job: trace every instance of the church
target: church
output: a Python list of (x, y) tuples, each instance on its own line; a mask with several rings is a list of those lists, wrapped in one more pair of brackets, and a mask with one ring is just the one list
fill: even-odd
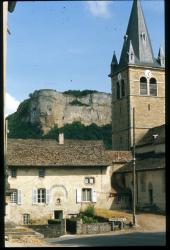
[[(127, 30), (124, 36), (124, 41), (119, 62), (119, 64), (115, 52), (114, 52), (111, 64), (111, 73), (109, 74), (112, 84), (112, 142), (113, 150), (121, 151), (128, 150), (132, 150), (136, 147), (136, 154), (132, 157), (136, 157), (136, 199), (138, 207), (150, 206), (150, 208), (156, 205), (163, 210), (165, 210), (165, 55), (162, 47), (159, 48), (157, 59), (154, 56), (151, 41), (144, 16), (140, 0), (134, 0), (133, 3)], [(118, 187), (123, 189), (122, 193), (133, 193), (133, 180), (132, 176), (133, 162), (131, 161), (115, 172), (112, 178), (112, 183)]]
[(112, 136), (113, 150), (130, 150), (133, 145), (133, 108), (135, 108), (135, 139), (137, 144), (148, 131), (150, 129), (154, 127), (159, 126), (165, 123), (165, 58), (163, 48), (160, 47), (157, 58), (154, 57), (151, 41), (140, 2), (139, 0), (134, 0), (127, 29), (127, 30), (124, 36), (124, 41), (119, 63), (117, 60), (116, 53), (114, 52), (111, 64), (111, 71), (110, 76), (112, 84)]

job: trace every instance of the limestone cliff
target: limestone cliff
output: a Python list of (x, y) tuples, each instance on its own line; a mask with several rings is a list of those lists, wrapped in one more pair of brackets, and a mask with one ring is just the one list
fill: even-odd
[(111, 94), (99, 92), (92, 93), (79, 97), (72, 95), (60, 92), (50, 89), (42, 89), (34, 92), (27, 101), (28, 104), (26, 114), (22, 119), (23, 120), (31, 122), (33, 124), (39, 124), (45, 134), (56, 124), (60, 127), (67, 123), (71, 123), (75, 121), (78, 121), (85, 125), (90, 125), (92, 122), (100, 126), (111, 123)]

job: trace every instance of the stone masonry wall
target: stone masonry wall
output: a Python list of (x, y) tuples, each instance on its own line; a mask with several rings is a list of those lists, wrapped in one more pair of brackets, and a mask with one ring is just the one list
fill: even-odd
[(84, 224), (80, 221), (77, 221), (77, 229), (76, 233), (79, 234), (96, 234), (100, 233), (109, 232), (111, 231), (111, 224), (107, 223), (108, 222), (104, 223), (96, 223)]

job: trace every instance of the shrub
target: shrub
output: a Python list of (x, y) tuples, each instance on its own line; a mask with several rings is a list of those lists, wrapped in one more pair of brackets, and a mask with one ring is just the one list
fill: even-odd
[(76, 90), (70, 90), (63, 92), (64, 94), (73, 96), (77, 97), (81, 97), (86, 96), (89, 94), (96, 93), (99, 91), (93, 90), (82, 90), (84, 91)]
[(61, 219), (49, 219), (48, 222), (48, 224), (60, 224), (61, 223)]
[(73, 100), (73, 101), (69, 103), (70, 105), (81, 106), (90, 106), (77, 100)]
[(95, 215), (94, 206), (93, 205), (89, 205), (86, 209), (87, 210), (83, 211), (83, 214), (89, 217), (93, 217)]

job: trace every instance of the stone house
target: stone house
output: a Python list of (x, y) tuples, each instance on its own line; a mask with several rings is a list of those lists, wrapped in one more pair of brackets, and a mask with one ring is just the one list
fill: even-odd
[(32, 224), (46, 223), (49, 218), (65, 218), (71, 215), (79, 213), (81, 209), (85, 208), (90, 204), (102, 208), (112, 209), (115, 197), (115, 191), (111, 186), (111, 176), (115, 168), (114, 162), (121, 166), (131, 159), (131, 152), (121, 152), (121, 158), (119, 152), (106, 151), (102, 141), (64, 140), (61, 135), (59, 144), (57, 140), (17, 139), (8, 139), (8, 166), (9, 170), (8, 177), (8, 181), (10, 185), (11, 194), (10, 201), (6, 208), (6, 218), (14, 222), (21, 224), (34, 223)]
[[(165, 211), (166, 204), (165, 199), (165, 179), (166, 181), (165, 174), (165, 125), (155, 127), (149, 130), (136, 147), (136, 199), (137, 207), (142, 208), (146, 207), (151, 208), (154, 206), (163, 211)], [(124, 190), (124, 192), (132, 196), (133, 192), (133, 162), (131, 161), (123, 165), (123, 167), (114, 172), (113, 177), (114, 183), (118, 183)]]

